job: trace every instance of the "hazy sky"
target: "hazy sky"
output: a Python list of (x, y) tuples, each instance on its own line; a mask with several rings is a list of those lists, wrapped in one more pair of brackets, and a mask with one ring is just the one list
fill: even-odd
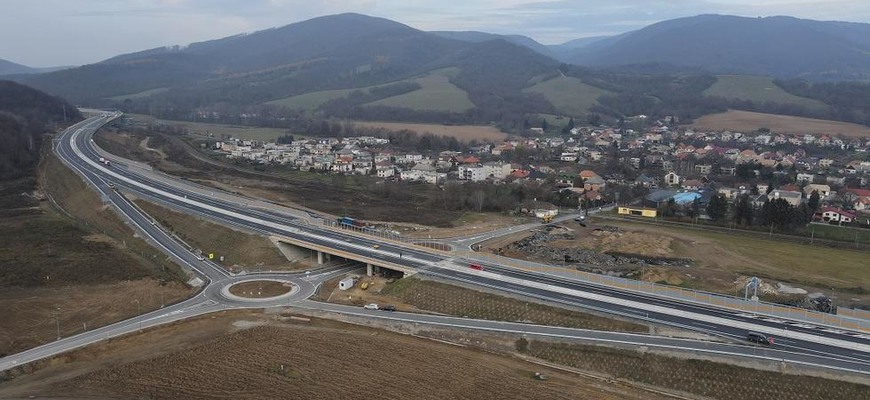
[(318, 16), (346, 12), (355, 12), (392, 19), (422, 30), (476, 30), (497, 33), (513, 33), (526, 35), (546, 44), (554, 44), (577, 38), (621, 33), (667, 19), (709, 13), (751, 16), (788, 15), (810, 19), (870, 22), (870, 2), (866, 0), (460, 0), (113, 0), (0, 0), (0, 58), (32, 66), (78, 65), (96, 62), (119, 54), (167, 45), (184, 44), (289, 24)]

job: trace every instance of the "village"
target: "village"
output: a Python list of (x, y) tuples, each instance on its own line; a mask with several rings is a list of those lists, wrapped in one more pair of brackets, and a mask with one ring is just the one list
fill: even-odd
[[(389, 139), (371, 136), (301, 139), (286, 143), (270, 143), (229, 138), (211, 143), (209, 147), (216, 154), (257, 164), (277, 164), (304, 171), (375, 176), (384, 180), (442, 185), (449, 182), (521, 183), (531, 181), (553, 184), (553, 189), (579, 198), (581, 204), (616, 202), (657, 209), (667, 203), (704, 209), (715, 195), (733, 203), (742, 195), (751, 196), (752, 207), (760, 208), (768, 200), (784, 199), (792, 208), (808, 202), (815, 191), (820, 199), (813, 204), (816, 221), (847, 223), (857, 222), (863, 213), (870, 213), (870, 140), (822, 135), (771, 133), (763, 128), (755, 132), (705, 131), (679, 128), (667, 124), (665, 118), (642, 130), (584, 126), (555, 132), (532, 127), (526, 135), (497, 143), (476, 144), (463, 151), (402, 151), (393, 147)], [(645, 197), (619, 197), (626, 187), (640, 188)]]

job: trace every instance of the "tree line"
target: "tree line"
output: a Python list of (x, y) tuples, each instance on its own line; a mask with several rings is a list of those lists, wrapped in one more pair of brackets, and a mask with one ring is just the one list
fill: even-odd
[(54, 123), (72, 122), (79, 121), (82, 117), (76, 108), (57, 98), (20, 84), (9, 81), (0, 81), (0, 144), (0, 180), (14, 179), (31, 174), (39, 161), (43, 136)]

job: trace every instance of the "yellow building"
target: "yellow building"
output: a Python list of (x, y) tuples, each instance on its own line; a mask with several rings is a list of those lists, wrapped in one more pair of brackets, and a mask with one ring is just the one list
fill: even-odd
[(657, 210), (650, 208), (638, 208), (622, 207), (618, 207), (618, 214), (625, 215), (635, 216), (639, 216), (651, 218), (656, 218), (657, 214)]

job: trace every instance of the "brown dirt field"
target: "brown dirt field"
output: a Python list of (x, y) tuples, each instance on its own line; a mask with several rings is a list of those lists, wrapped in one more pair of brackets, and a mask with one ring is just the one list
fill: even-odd
[(790, 116), (760, 113), (734, 110), (730, 110), (723, 113), (713, 114), (701, 117), (688, 127), (697, 129), (754, 131), (762, 127), (768, 128), (775, 133), (812, 134), (818, 135), (825, 134), (849, 137), (870, 137), (870, 127), (850, 123)]
[(415, 238), (432, 238), (439, 239), (465, 236), (488, 232), (509, 226), (517, 225), (527, 223), (533, 219), (522, 217), (515, 217), (492, 213), (465, 213), (460, 218), (453, 222), (453, 226), (448, 228), (442, 228), (413, 224), (397, 224), (387, 223), (404, 236)]
[[(236, 230), (193, 216), (174, 211), (143, 200), (135, 200), (136, 204), (159, 221), (161, 225), (172, 231), (190, 245), (202, 250), (204, 254), (214, 253), (213, 261), (226, 268), (236, 270), (240, 269), (285, 270), (296, 270), (307, 267), (288, 261), (268, 238)], [(225, 256), (224, 262), (220, 261), (219, 256)]]
[(475, 139), (481, 141), (500, 143), (506, 139), (508, 135), (491, 126), (459, 125), (416, 124), (410, 123), (371, 122), (355, 121), (354, 124), (366, 127), (377, 128), (382, 128), (396, 131), (405, 129), (417, 132), (421, 134), (428, 133), (441, 136), (454, 137), (458, 140), (468, 142)]
[(252, 298), (265, 298), (277, 296), (287, 293), (292, 289), (292, 284), (272, 281), (250, 281), (241, 283), (231, 286), (229, 290), (232, 294), (243, 297)]
[(189, 297), (194, 291), (178, 283), (172, 282), (162, 286), (152, 278), (132, 281), (95, 285), (76, 285), (53, 288), (4, 288), (0, 293), (0, 302), (3, 306), (0, 312), (0, 354), (12, 354), (56, 339), (57, 331), (55, 312), (60, 309), (57, 313), (61, 332), (61, 336), (65, 337), (112, 323), (160, 308), (162, 304), (171, 304)]
[[(668, 397), (617, 383), (611, 383), (533, 364), (514, 358), (385, 331), (317, 319), (307, 322), (289, 319), (281, 323), (251, 312), (233, 312), (159, 328), (75, 351), (46, 364), (45, 368), (0, 385), (0, 397), (129, 398), (231, 398), (238, 399), (283, 398), (324, 399), (348, 398), (413, 399), (519, 399), (536, 398), (559, 399), (663, 399)], [(544, 372), (550, 379), (538, 382), (531, 377), (536, 372)]]
[(595, 346), (532, 341), (528, 348), (528, 354), (551, 362), (601, 374), (614, 378), (676, 391), (687, 398), (718, 399), (762, 399), (778, 400), (811, 399), (815, 400), (840, 399), (870, 399), (870, 390), (866, 378), (859, 381), (865, 384), (836, 380), (823, 377), (792, 375), (773, 370), (757, 370), (705, 360), (687, 360), (655, 354)]
[[(732, 295), (742, 295), (747, 277), (759, 276), (767, 283), (781, 282), (813, 292), (820, 292), (835, 296), (844, 305), (861, 305), (870, 301), (870, 297), (850, 289), (862, 285), (861, 280), (867, 274), (860, 269), (852, 272), (854, 261), (842, 261), (828, 256), (830, 265), (840, 266), (827, 272), (812, 266), (818, 264), (809, 257), (820, 257), (815, 253), (843, 255), (851, 252), (821, 247), (810, 247), (787, 242), (761, 240), (722, 233), (712, 233), (598, 218), (587, 221), (587, 229), (571, 221), (560, 224), (573, 230), (574, 240), (554, 240), (546, 245), (555, 248), (567, 248), (578, 247), (602, 252), (607, 251), (653, 257), (686, 258), (694, 260), (690, 267), (666, 266), (631, 267), (631, 278)], [(501, 255), (522, 260), (544, 262), (524, 252), (504, 247), (529, 235), (521, 233), (483, 243), (483, 252), (497, 252), (502, 249)], [(767, 290), (761, 298), (770, 301), (785, 301), (798, 300), (794, 295), (777, 294), (775, 290)], [(597, 226), (613, 226), (621, 228), (619, 233), (593, 231)], [(757, 253), (762, 248), (769, 254), (761, 255)], [(743, 249), (748, 243), (753, 245), (753, 249)], [(847, 283), (837, 282), (851, 276)], [(803, 253), (813, 250), (813, 254)]]
[(580, 228), (573, 231), (576, 236), (576, 240), (559, 240), (549, 243), (554, 248), (572, 248), (576, 247), (603, 252), (611, 252), (628, 253), (656, 257), (671, 257), (674, 252), (671, 246), (673, 238), (666, 236), (652, 236), (645, 232), (622, 231), (618, 232), (597, 231)]

